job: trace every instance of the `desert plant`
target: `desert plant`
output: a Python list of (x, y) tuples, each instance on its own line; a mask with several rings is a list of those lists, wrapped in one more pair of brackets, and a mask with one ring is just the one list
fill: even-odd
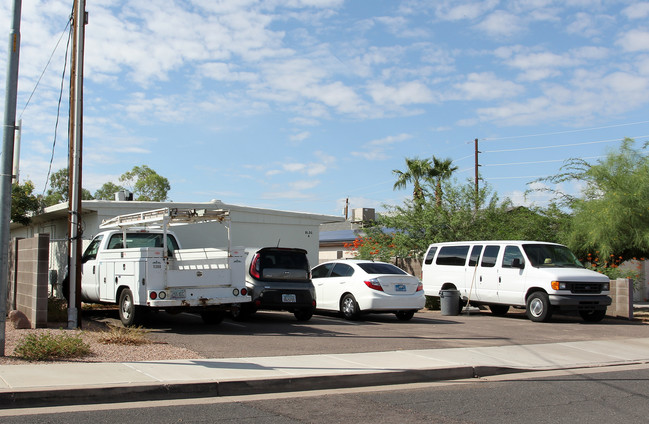
[(146, 338), (147, 330), (141, 327), (126, 327), (110, 326), (108, 331), (103, 332), (98, 337), (100, 342), (104, 344), (136, 345), (148, 344), (152, 342)]
[(88, 355), (91, 351), (90, 346), (81, 339), (80, 335), (60, 334), (56, 335), (49, 332), (38, 334), (29, 334), (22, 338), (17, 344), (14, 350), (14, 355), (20, 358), (32, 361), (40, 361), (56, 359), (65, 359), (81, 357)]

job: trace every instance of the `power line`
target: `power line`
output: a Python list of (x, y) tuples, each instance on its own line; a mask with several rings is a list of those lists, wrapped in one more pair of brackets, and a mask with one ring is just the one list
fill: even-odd
[[(58, 40), (46, 64), (26, 102), (24, 107), (20, 114), (20, 118), (21, 118), (30, 102), (38, 87), (46, 71), (49, 66), (58, 47), (70, 24), (70, 19), (68, 19), (67, 23)], [(67, 52), (66, 54), (66, 61), (67, 59)]]
[(58, 101), (57, 107), (57, 111), (54, 134), (52, 149), (52, 152), (49, 164), (48, 171), (44, 185), (42, 196), (44, 198), (52, 168), (54, 156), (58, 130), (60, 114), (61, 105), (65, 80), (65, 76), (67, 67), (68, 55), (72, 33), (72, 27), (70, 27), (67, 45), (66, 47), (64, 63), (63, 71), (61, 77), (60, 91)]
[[(512, 149), (505, 149), (499, 150), (485, 151), (482, 153), (492, 153), (511, 152), (520, 151), (535, 150), (555, 148), (580, 146), (585, 145), (607, 143), (625, 140), (623, 138), (614, 139), (595, 141), (587, 142), (575, 143), (560, 145), (542, 146), (522, 148)], [(638, 138), (649, 137), (646, 135), (641, 136), (635, 136), (630, 138)]]
[(481, 138), (480, 141), (494, 141), (511, 139), (520, 138), (526, 138), (542, 136), (564, 134), (604, 129), (643, 124), (649, 123), (649, 119), (648, 121), (641, 121), (630, 123), (619, 124), (606, 126), (587, 128), (574, 130), (570, 130), (554, 132), (533, 134), (524, 135), (516, 136), (512, 136), (492, 138)]
[[(525, 162), (509, 163), (493, 164), (489, 164), (481, 165), (485, 167), (502, 166), (518, 165), (537, 164), (542, 163), (559, 162), (563, 162), (566, 160), (564, 159), (552, 159), (554, 160), (533, 161)], [(594, 159), (603, 157), (605, 156), (598, 156), (584, 157), (580, 159)]]

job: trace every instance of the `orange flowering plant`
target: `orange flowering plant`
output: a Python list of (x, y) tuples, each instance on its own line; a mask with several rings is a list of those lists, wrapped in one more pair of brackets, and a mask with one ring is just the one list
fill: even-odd
[(594, 254), (588, 253), (584, 259), (580, 259), (582, 263), (584, 263), (586, 268), (606, 275), (612, 280), (619, 278), (630, 278), (635, 282), (640, 279), (642, 266), (641, 261), (645, 261), (645, 258), (632, 258), (632, 262), (628, 262), (628, 266), (620, 266), (628, 261), (621, 255), (610, 254), (606, 261), (599, 257), (599, 253), (597, 250)]
[(395, 254), (394, 236), (389, 234), (378, 233), (371, 236), (359, 236), (353, 241), (349, 243), (345, 243), (344, 247), (350, 250), (357, 259), (368, 259), (382, 261), (389, 261)]

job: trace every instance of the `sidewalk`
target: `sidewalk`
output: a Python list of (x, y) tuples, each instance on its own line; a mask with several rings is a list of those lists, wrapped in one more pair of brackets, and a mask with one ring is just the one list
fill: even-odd
[(649, 363), (649, 337), (606, 341), (587, 341), (529, 345), (417, 350), (363, 353), (164, 361), (115, 363), (78, 363), (62, 364), (6, 365), (0, 367), (0, 408), (27, 407), (150, 400), (159, 399), (238, 395), (410, 383), (470, 378), (522, 371), (565, 369), (625, 364)]

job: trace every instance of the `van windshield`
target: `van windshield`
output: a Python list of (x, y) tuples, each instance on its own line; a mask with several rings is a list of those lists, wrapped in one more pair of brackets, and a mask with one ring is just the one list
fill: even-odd
[(584, 268), (583, 266), (572, 252), (567, 247), (559, 245), (537, 244), (524, 244), (523, 249), (532, 266), (539, 268), (544, 267)]

